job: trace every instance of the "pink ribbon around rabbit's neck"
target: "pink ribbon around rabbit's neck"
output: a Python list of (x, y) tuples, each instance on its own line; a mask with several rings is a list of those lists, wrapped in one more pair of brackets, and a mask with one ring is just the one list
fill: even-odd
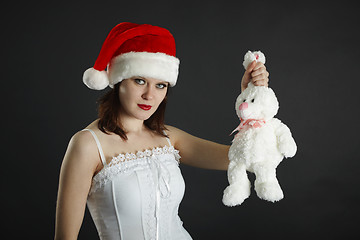
[[(240, 121), (241, 121), (238, 127), (234, 129), (230, 135), (231, 135), (235, 132), (245, 128), (246, 126), (254, 128), (259, 128), (263, 126), (266, 122), (265, 120), (261, 119), (260, 120), (254, 119), (249, 119), (245, 120), (241, 118), (240, 117)], [(236, 134), (234, 138), (236, 138), (238, 134)]]

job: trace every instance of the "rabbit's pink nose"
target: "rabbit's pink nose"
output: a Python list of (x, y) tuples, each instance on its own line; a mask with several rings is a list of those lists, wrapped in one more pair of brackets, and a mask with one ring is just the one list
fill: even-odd
[(243, 103), (239, 106), (239, 110), (244, 110), (248, 108), (248, 103), (245, 102)]

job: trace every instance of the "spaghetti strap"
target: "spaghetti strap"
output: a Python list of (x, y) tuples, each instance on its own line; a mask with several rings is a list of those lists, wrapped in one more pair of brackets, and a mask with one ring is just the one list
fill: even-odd
[(81, 131), (86, 131), (86, 130), (90, 132), (95, 140), (97, 145), (98, 150), (100, 154), (101, 161), (102, 161), (104, 167), (106, 165), (106, 161), (101, 145), (99, 140), (94, 131), (90, 129), (84, 129)]
[(170, 139), (167, 135), (164, 129), (163, 132), (167, 137), (166, 138), (170, 147), (172, 146), (171, 141), (170, 143)]

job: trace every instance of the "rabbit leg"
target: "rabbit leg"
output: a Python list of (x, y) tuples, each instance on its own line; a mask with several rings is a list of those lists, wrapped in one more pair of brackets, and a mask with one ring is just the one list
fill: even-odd
[(234, 206), (242, 204), (243, 201), (250, 196), (250, 189), (251, 185), (249, 180), (247, 176), (246, 167), (243, 163), (235, 162), (236, 161), (231, 161), (228, 168), (228, 180), (230, 184), (224, 191), (223, 199), (223, 203), (228, 206)]

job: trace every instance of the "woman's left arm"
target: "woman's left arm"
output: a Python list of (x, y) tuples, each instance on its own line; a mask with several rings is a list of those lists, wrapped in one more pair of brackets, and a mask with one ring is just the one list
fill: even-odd
[(180, 162), (191, 166), (208, 169), (227, 170), (229, 162), (228, 157), (228, 151), (231, 146), (220, 144), (199, 138), (189, 134), (177, 128), (170, 126), (165, 126), (169, 129), (168, 134), (175, 148), (180, 151), (181, 158)]
[[(167, 126), (169, 130), (169, 136), (174, 143), (174, 147), (180, 151), (181, 159), (182, 163), (196, 167), (208, 169), (227, 170), (229, 162), (228, 153), (230, 146), (216, 143), (193, 136), (175, 127)], [(252, 82), (256, 86), (268, 86), (269, 76), (265, 66), (260, 62), (253, 61), (246, 70), (242, 78), (241, 85), (242, 91), (246, 89), (249, 82)]]

